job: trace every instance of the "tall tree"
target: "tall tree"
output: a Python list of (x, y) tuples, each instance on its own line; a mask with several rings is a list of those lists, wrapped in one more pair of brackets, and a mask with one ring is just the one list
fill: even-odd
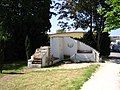
[(4, 63), (4, 54), (5, 48), (5, 44), (7, 40), (9, 35), (7, 34), (2, 26), (2, 23), (0, 23), (0, 72), (1, 74), (3, 69)]
[(100, 34), (104, 29), (104, 21), (103, 16), (98, 13), (97, 8), (101, 7), (104, 3), (104, 0), (91, 0), (93, 1), (89, 0), (63, 0), (62, 3), (56, 3), (55, 6), (56, 8), (60, 8), (58, 14), (59, 12), (60, 16), (59, 19), (63, 19), (64, 18), (68, 20), (72, 19), (73, 21), (73, 23), (69, 26), (67, 25), (68, 23), (62, 21), (62, 22), (60, 21), (61, 26), (64, 27), (73, 27), (77, 29), (77, 28), (81, 28), (85, 29), (90, 28), (90, 32), (93, 33), (94, 31), (98, 32), (96, 33), (99, 34), (98, 36), (98, 40), (96, 41), (95, 37), (93, 35), (94, 41), (95, 42), (97, 42), (97, 47), (99, 48), (97, 48), (99, 51), (100, 46), (99, 45), (100, 36), (99, 36)]
[(14, 50), (13, 51), (18, 55), (15, 57), (19, 57), (23, 56), (24, 53), (25, 55), (25, 41), (26, 35), (29, 36), (30, 42), (32, 49), (32, 54), (35, 50), (35, 49), (41, 46), (45, 40), (42, 38), (46, 38), (46, 32), (50, 29), (51, 25), (49, 20), (51, 17), (50, 12), (50, 8), (51, 0), (18, 0), (0, 0), (0, 22), (4, 23), (2, 25), (8, 34), (9, 33), (11, 35), (11, 39), (12, 39), (14, 43), (11, 44), (14, 46)]
[[(94, 46), (94, 45), (92, 45), (93, 41), (95, 41), (93, 42), (97, 44), (96, 45), (97, 46), (93, 47), (99, 51), (100, 51), (100, 44), (101, 44), (100, 40), (101, 36), (100, 36), (103, 31), (104, 31), (105, 23), (106, 18), (104, 17), (105, 13), (104, 11), (104, 13), (100, 12), (102, 7), (103, 8), (107, 11), (109, 7), (110, 6), (106, 4), (104, 0), (59, 0), (63, 2), (57, 3), (55, 4), (55, 8), (58, 8), (59, 10), (58, 14), (60, 14), (60, 17), (58, 19), (62, 20), (63, 18), (67, 20), (68, 20), (67, 22), (61, 21), (59, 22), (62, 27), (62, 28), (67, 27), (73, 27), (77, 29), (78, 28), (87, 29), (87, 28), (91, 29), (89, 31), (89, 35), (87, 35), (87, 36), (91, 35), (92, 41), (89, 43), (88, 44)], [(73, 23), (69, 25), (69, 23), (67, 23), (71, 20), (73, 20)]]

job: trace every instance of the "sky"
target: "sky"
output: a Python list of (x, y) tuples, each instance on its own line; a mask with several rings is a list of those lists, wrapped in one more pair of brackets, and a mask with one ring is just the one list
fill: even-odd
[[(52, 31), (47, 33), (56, 33), (56, 30), (63, 29), (59, 27), (61, 26), (56, 25), (58, 24), (58, 19), (57, 21), (58, 16), (52, 16), (52, 19), (51, 17), (50, 21), (52, 25), (51, 29), (49, 30)], [(69, 31), (66, 32), (72, 32), (83, 31), (87, 31), (89, 30), (84, 30), (80, 28), (76, 30), (73, 28)]]
[[(51, 32), (48, 33), (56, 33), (56, 30), (61, 29), (60, 26), (57, 25), (58, 23), (57, 17), (58, 18), (57, 16), (52, 16), (52, 19), (51, 17), (50, 21), (52, 25), (51, 30), (50, 28)], [(114, 30), (113, 29), (110, 33), (111, 36), (120, 35), (120, 27), (119, 29)], [(70, 29), (70, 32), (79, 31), (88, 31), (86, 30), (79, 29), (77, 30), (72, 29), (71, 31)]]
[(113, 34), (113, 36), (118, 35), (120, 35), (120, 27), (119, 29), (113, 30), (110, 32), (111, 37)]

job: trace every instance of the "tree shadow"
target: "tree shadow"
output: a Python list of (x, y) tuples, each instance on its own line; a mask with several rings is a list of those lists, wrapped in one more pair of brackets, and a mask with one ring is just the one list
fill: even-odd
[(26, 73), (18, 72), (4, 72), (1, 74), (9, 74), (13, 75), (18, 74), (24, 74)]
[(4, 64), (3, 69), (6, 70), (18, 70), (27, 65), (23, 63), (24, 64), (19, 63), (21, 64), (12, 63), (14, 64)]

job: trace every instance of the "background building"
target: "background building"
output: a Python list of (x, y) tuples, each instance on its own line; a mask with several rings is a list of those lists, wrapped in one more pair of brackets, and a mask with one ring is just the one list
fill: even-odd
[(83, 35), (87, 32), (65, 32), (61, 33), (49, 34), (50, 37), (53, 36), (51, 37), (56, 36), (66, 36), (75, 38), (79, 38), (83, 37)]
[(112, 42), (116, 42), (116, 40), (120, 40), (120, 35), (115, 35), (117, 36), (110, 36)]

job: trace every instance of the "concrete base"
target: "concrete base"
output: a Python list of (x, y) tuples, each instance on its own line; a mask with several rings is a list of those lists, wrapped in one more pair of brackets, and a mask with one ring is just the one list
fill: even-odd
[(28, 62), (28, 68), (41, 68), (41, 64), (32, 64), (32, 61), (34, 60), (29, 59)]

